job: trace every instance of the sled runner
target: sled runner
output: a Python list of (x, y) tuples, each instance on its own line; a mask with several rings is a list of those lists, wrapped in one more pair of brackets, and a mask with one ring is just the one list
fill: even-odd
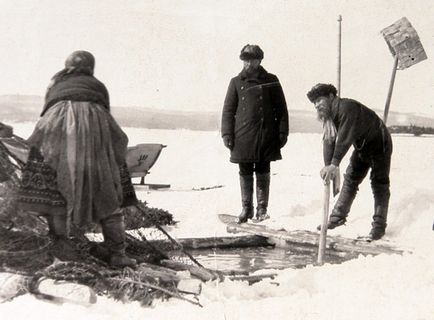
[[(262, 224), (248, 223), (237, 224), (237, 216), (225, 214), (219, 214), (218, 216), (221, 221), (227, 225), (227, 231), (230, 233), (238, 233), (242, 232), (267, 237), (269, 241), (279, 247), (310, 247), (314, 250), (318, 249), (319, 233), (306, 230), (294, 230), (288, 231), (284, 229), (274, 229)], [(334, 236), (327, 236), (327, 243), (326, 247), (329, 252), (348, 254), (355, 254), (376, 255), (384, 253), (393, 254), (402, 254), (404, 251), (382, 243), (374, 242), (370, 243), (354, 239)]]
[(152, 189), (169, 188), (171, 184), (145, 184), (145, 179), (146, 175), (150, 174), (150, 170), (155, 163), (159, 157), (162, 150), (167, 145), (150, 143), (148, 144), (139, 144), (135, 146), (128, 147), (127, 159), (126, 159), (131, 178), (140, 177), (140, 185), (145, 185)]

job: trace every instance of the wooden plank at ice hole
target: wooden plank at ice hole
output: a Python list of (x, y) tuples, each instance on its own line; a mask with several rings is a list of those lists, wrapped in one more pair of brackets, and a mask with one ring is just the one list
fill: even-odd
[(161, 260), (161, 266), (169, 268), (178, 271), (189, 271), (190, 274), (195, 277), (205, 282), (211, 280), (217, 279), (217, 275), (212, 273), (211, 271), (204, 268), (193, 265), (188, 265), (181, 262), (176, 261), (172, 260)]
[[(177, 239), (184, 249), (194, 250), (201, 249), (216, 249), (250, 247), (264, 247), (272, 245), (267, 238), (257, 235), (246, 235), (242, 236), (215, 237), (201, 238), (181, 238)], [(169, 243), (167, 240), (149, 240), (149, 242), (155, 246), (163, 246)]]
[[(242, 235), (240, 236), (205, 237), (193, 238), (178, 238), (177, 241), (182, 245), (184, 249), (192, 250), (205, 249), (216, 249), (250, 247), (264, 247), (272, 245), (267, 238), (259, 235)], [(173, 243), (169, 239), (155, 239), (154, 233), (158, 230), (154, 227), (150, 228), (140, 228), (141, 235), (144, 235), (149, 243), (156, 247), (167, 247)], [(104, 240), (101, 232), (86, 233), (86, 237), (91, 241), (97, 242), (101, 242)], [(136, 228), (131, 230), (127, 230), (127, 233), (135, 238), (140, 240), (141, 236), (137, 234)]]
[(393, 56), (398, 55), (398, 63), (397, 70), (403, 70), (428, 58), (424, 50), (419, 37), (416, 31), (406, 17), (404, 17), (380, 31), (386, 41)]
[[(259, 235), (267, 237), (279, 247), (296, 246), (311, 246), (318, 247), (319, 236), (317, 232), (315, 232), (304, 230), (296, 230), (288, 231), (284, 229), (277, 230), (262, 224), (258, 224), (246, 223), (238, 224), (235, 222), (227, 222), (227, 231), (231, 233), (237, 233), (242, 232)], [(403, 251), (378, 241), (369, 243), (367, 242), (348, 238), (333, 236), (328, 236), (326, 246), (328, 250), (354, 253), (370, 254), (375, 255), (384, 253), (393, 254), (402, 254)], [(229, 220), (229, 217), (219, 217), (222, 220)], [(233, 220), (236, 216), (232, 216)]]

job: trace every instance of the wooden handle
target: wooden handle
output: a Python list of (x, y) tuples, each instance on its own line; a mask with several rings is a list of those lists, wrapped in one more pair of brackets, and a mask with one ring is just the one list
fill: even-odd
[(341, 55), (342, 49), (341, 51), (342, 35), (342, 17), (340, 14), (338, 17), (338, 47), (337, 76), (337, 96), (341, 97)]
[(324, 260), (326, 244), (327, 231), (328, 217), (329, 210), (330, 192), (330, 182), (325, 183), (324, 192), (324, 197), (323, 216), (323, 220), (321, 226), (320, 237), (319, 242), (318, 261), (317, 259), (318, 264), (322, 265)]
[(396, 72), (398, 64), (398, 54), (396, 54), (395, 57), (394, 62), (393, 69), (389, 86), (389, 89), (385, 105), (384, 115), (383, 116), (383, 120), (384, 124), (386, 124), (388, 116), (389, 109), (392, 95), (394, 84)]

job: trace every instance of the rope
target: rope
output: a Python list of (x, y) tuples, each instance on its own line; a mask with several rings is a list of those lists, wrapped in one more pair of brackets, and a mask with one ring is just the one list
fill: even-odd
[(45, 252), (52, 244), (52, 242), (50, 238), (46, 237), (42, 238), (47, 240), (43, 244), (38, 246), (36, 249), (27, 250), (13, 251), (4, 250), (0, 250), (0, 257), (9, 258), (21, 258), (23, 257), (28, 258), (32, 256), (39, 255)]
[[(165, 230), (161, 226), (156, 224), (155, 227), (160, 231), (174, 244), (179, 247), (182, 252), (187, 256), (191, 259), (190, 260), (200, 267), (204, 268), (204, 266), (197, 261), (190, 253), (185, 250), (181, 243), (180, 243), (175, 239)], [(143, 214), (149, 218), (149, 215), (137, 205), (134, 206)]]

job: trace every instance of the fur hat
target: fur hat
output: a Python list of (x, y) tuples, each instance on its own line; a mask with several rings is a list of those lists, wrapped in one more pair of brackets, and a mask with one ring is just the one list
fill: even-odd
[(328, 84), (320, 83), (316, 85), (307, 93), (307, 95), (308, 99), (313, 103), (316, 99), (322, 96), (328, 97), (330, 93), (331, 93), (336, 96), (337, 94), (337, 90), (332, 84)]
[(264, 53), (261, 48), (257, 45), (253, 45), (247, 44), (242, 49), (240, 55), (240, 59), (243, 60), (257, 59), (262, 60), (264, 57)]

